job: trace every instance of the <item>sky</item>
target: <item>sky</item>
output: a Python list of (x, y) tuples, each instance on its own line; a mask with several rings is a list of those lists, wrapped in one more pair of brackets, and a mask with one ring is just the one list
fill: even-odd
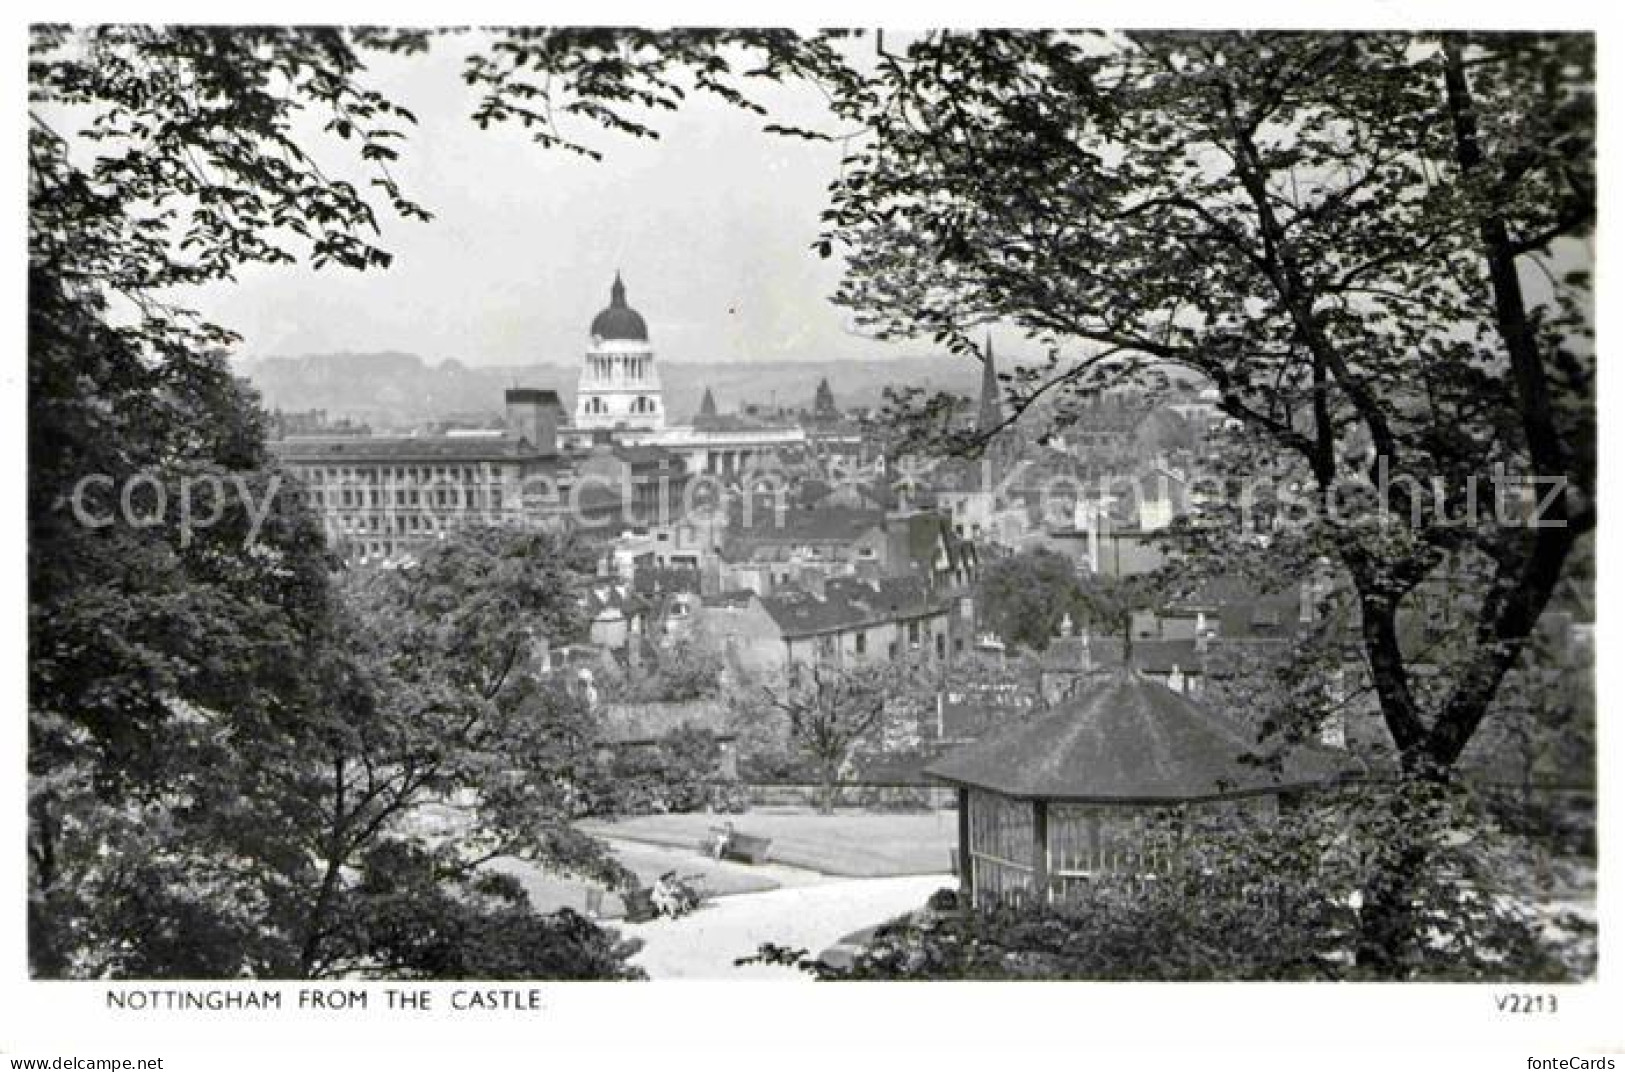
[[(372, 64), (374, 85), (418, 116), (394, 172), (405, 193), (435, 214), (431, 223), (385, 219), (383, 243), (397, 258), (388, 271), (359, 273), (298, 267), (257, 268), (198, 297), (198, 308), (243, 335), (242, 357), (397, 350), (474, 365), (576, 362), (586, 345), (588, 323), (607, 300), (616, 269), (622, 271), (630, 304), (644, 314), (658, 358), (665, 361), (827, 360), (929, 352), (923, 344), (883, 345), (851, 331), (850, 316), (827, 301), (839, 281), (839, 259), (822, 260), (811, 248), (841, 152), (839, 146), (762, 133), (763, 119), (697, 96), (677, 112), (656, 117), (661, 139), (637, 139), (584, 125), (575, 129), (605, 155), (600, 161), (537, 145), (518, 127), (481, 130), (469, 119), (476, 96), (459, 80), (461, 43), (441, 41), (426, 56), (381, 58)], [(777, 120), (831, 124), (816, 90), (767, 86), (753, 92)]]

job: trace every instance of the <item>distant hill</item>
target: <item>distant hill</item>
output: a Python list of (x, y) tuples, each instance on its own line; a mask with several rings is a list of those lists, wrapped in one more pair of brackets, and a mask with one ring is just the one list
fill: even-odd
[[(382, 352), (251, 358), (239, 361), (235, 369), (258, 388), (267, 407), (293, 411), (324, 409), (333, 417), (351, 417), (381, 429), (436, 418), (501, 414), (505, 388), (523, 386), (553, 388), (572, 409), (579, 366), (539, 364), (521, 366), (469, 367), (451, 358), (432, 365), (414, 353)], [(827, 377), (840, 407), (879, 405), (886, 385), (909, 384), (973, 395), (979, 390), (980, 366), (966, 359), (945, 356), (896, 358), (872, 361), (667, 363), (659, 365), (667, 411), (673, 422), (687, 421), (697, 410), (704, 390), (710, 387), (721, 412), (733, 411), (746, 402), (810, 408), (818, 382)]]

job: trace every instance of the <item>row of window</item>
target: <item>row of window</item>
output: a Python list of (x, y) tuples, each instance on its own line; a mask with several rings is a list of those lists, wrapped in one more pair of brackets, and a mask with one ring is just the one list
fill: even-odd
[(348, 534), (365, 533), (433, 533), (449, 530), (451, 523), (448, 519), (427, 515), (412, 514), (383, 517), (376, 515), (365, 516), (345, 515), (331, 519), (340, 532)]
[(503, 492), (494, 487), (487, 493), (441, 489), (432, 491), (396, 490), (393, 495), (375, 490), (366, 491), (347, 489), (339, 491), (325, 491), (317, 490), (301, 494), (299, 499), (303, 504), (319, 508), (334, 506), (342, 507), (425, 506), (474, 508), (488, 505), (499, 510), (503, 504)]
[(325, 467), (296, 466), (303, 477), (313, 485), (351, 481), (375, 483), (390, 479), (416, 482), (461, 480), (466, 482), (489, 481), (502, 472), (513, 472), (513, 466), (496, 467), (483, 463), (476, 466), (332, 466)]
[[(658, 405), (652, 397), (642, 395), (634, 397), (628, 411), (635, 414), (654, 414), (658, 409)], [(609, 412), (609, 406), (602, 397), (594, 396), (587, 398), (583, 407), (585, 413), (592, 415), (601, 415)]]

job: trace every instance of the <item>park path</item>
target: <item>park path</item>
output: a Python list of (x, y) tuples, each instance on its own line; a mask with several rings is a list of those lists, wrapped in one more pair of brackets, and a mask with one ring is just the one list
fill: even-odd
[[(825, 883), (832, 880), (829, 876), (807, 868), (771, 861), (755, 865), (700, 853), (688, 846), (678, 848), (662, 843), (598, 834), (598, 838), (625, 862), (632, 858), (641, 863), (659, 863), (661, 872), (675, 870), (684, 875), (699, 874), (726, 896), (762, 892), (761, 886), (793, 887)], [(643, 868), (635, 867), (641, 875)]]
[(765, 943), (804, 949), (814, 956), (839, 942), (844, 936), (922, 907), (932, 892), (955, 882), (947, 874), (865, 879), (830, 879), (768, 891), (715, 898), (690, 915), (676, 919), (661, 918), (640, 924), (610, 923), (624, 934), (644, 941), (644, 948), (632, 959), (654, 979), (732, 979), (806, 981), (811, 977), (792, 969), (760, 965), (734, 966), (735, 958), (752, 955)]

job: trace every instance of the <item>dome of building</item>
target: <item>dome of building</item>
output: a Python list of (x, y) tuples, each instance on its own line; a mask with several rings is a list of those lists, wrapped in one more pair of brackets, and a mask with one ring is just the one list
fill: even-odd
[(624, 285), (618, 271), (612, 287), (610, 305), (598, 313), (592, 321), (590, 333), (593, 338), (602, 341), (616, 340), (646, 342), (649, 336), (644, 318), (627, 304)]

